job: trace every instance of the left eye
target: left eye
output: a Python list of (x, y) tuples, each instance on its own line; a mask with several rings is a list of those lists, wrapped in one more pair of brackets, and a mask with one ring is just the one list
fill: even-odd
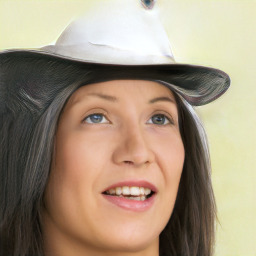
[(163, 114), (155, 114), (157, 115), (153, 115), (148, 122), (148, 123), (152, 124), (163, 125), (169, 124), (171, 123), (170, 119)]
[(108, 121), (103, 114), (97, 113), (93, 114), (92, 114), (88, 116), (84, 119), (84, 122), (92, 124), (99, 123), (108, 123)]

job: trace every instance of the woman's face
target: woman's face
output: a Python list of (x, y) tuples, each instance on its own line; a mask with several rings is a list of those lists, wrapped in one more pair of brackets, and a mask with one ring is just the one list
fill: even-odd
[[(87, 85), (79, 88), (69, 99), (60, 117), (56, 134), (54, 151), (51, 172), (45, 194), (45, 210), (43, 214), (43, 229), (45, 237), (45, 248), (54, 255), (82, 255), (86, 252), (90, 255), (119, 255), (126, 251), (130, 256), (132, 252), (142, 252), (142, 255), (154, 255), (158, 250), (159, 235), (166, 225), (171, 215), (176, 197), (184, 161), (184, 149), (178, 126), (178, 112), (174, 96), (169, 89), (155, 82), (149, 81), (127, 80), (117, 80)], [(148, 250), (152, 254), (145, 254)]]

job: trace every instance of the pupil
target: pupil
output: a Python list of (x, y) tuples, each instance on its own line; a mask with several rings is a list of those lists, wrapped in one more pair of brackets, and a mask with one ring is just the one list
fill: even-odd
[(163, 124), (165, 120), (163, 115), (157, 115), (153, 117), (153, 123), (159, 124)]
[(97, 123), (101, 122), (103, 117), (102, 116), (102, 115), (95, 114), (90, 117), (92, 121), (92, 122)]

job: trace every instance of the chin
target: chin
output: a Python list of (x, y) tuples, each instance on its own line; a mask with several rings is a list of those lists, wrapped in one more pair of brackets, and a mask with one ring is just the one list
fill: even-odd
[(157, 245), (158, 248), (159, 238), (159, 234), (161, 234), (157, 232), (157, 234), (151, 230), (147, 230), (147, 232), (139, 233), (136, 231), (130, 231), (124, 228), (122, 229), (120, 228), (118, 233), (114, 234), (113, 233), (106, 238), (102, 238), (102, 240), (104, 244), (103, 246), (106, 251), (110, 250), (118, 252), (118, 251), (123, 252), (137, 252), (145, 250), (151, 246), (156, 245)]
[(111, 244), (108, 244), (108, 249), (112, 251), (121, 252), (129, 252), (131, 253), (143, 251), (150, 247), (151, 245), (157, 243), (158, 245), (158, 236), (157, 238), (148, 240), (146, 239), (139, 239), (135, 241), (136, 240), (132, 238), (122, 239), (114, 242), (113, 240)]

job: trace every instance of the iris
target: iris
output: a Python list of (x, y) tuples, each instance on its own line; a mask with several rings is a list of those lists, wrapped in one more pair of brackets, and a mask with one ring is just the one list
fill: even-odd
[(164, 125), (170, 123), (170, 121), (165, 115), (161, 114), (159, 114), (152, 116), (152, 117), (151, 119), (153, 124), (162, 125)]
[(92, 114), (87, 117), (86, 117), (85, 121), (88, 123), (101, 123), (103, 121), (104, 117), (102, 114), (99, 114), (95, 113), (97, 114)]

